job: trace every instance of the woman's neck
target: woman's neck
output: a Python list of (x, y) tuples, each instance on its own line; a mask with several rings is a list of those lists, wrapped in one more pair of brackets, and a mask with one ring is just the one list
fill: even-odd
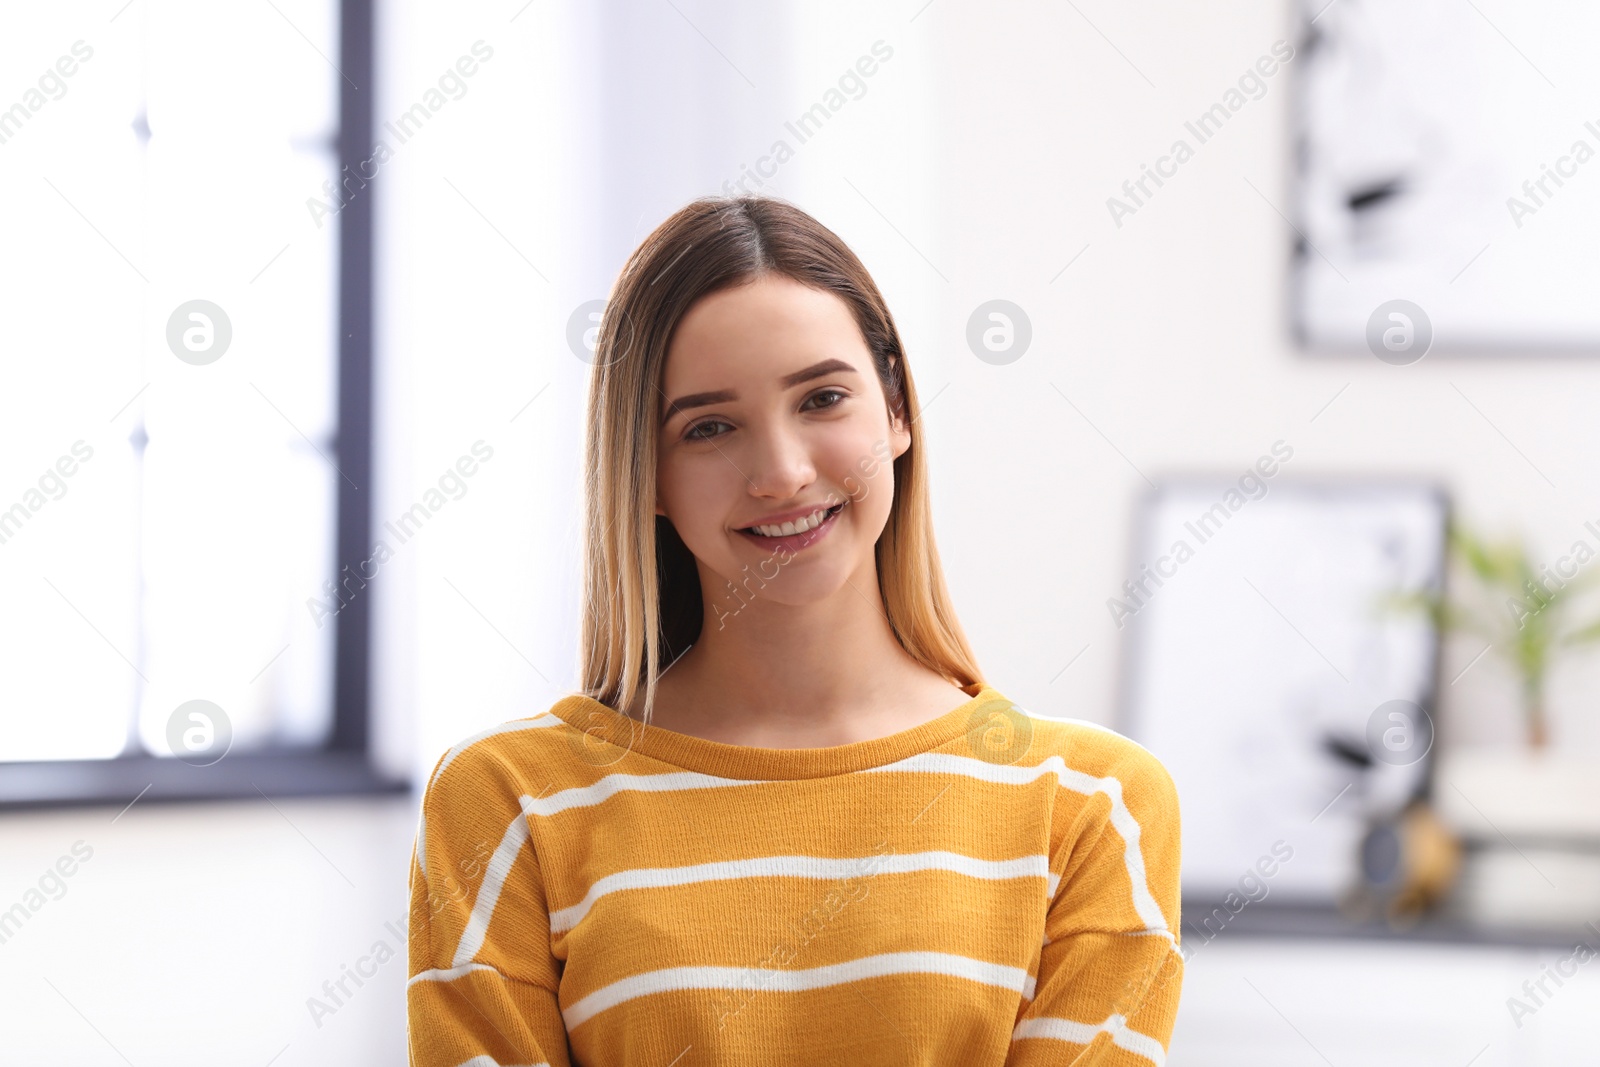
[[(875, 573), (853, 577), (835, 596), (798, 607), (759, 599), (745, 603), (735, 616), (708, 608), (699, 639), (660, 676), (651, 721), (660, 727), (730, 743), (770, 747), (818, 747), (871, 739), (908, 729), (955, 708), (969, 698), (966, 693), (911, 657), (895, 638), (884, 611)], [(642, 709), (642, 693), (634, 706)]]

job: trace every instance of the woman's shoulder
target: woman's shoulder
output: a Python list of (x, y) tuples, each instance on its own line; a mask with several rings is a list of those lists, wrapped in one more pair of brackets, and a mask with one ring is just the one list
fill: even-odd
[(1159, 871), (1164, 894), (1176, 893), (1174, 880), (1181, 849), (1181, 818), (1176, 784), (1162, 761), (1143, 745), (1113, 728), (1083, 719), (1046, 716), (1017, 707), (1028, 744), (1016, 763), (1052, 769), (1070, 801), (1056, 806), (1064, 847), (1071, 849), (1084, 840), (1105, 840), (1104, 830), (1113, 830), (1117, 850), (1132, 844), (1138, 849), (1139, 860), (1153, 875)]
[(581, 715), (584, 698), (573, 693), (556, 699), (548, 709), (531, 715), (503, 721), (458, 739), (437, 757), (424, 788), (430, 791), (468, 779), (481, 786), (489, 779), (502, 786), (520, 785), (534, 777), (546, 780), (550, 771), (559, 761), (552, 759), (557, 746), (571, 746), (579, 731), (571, 726), (574, 715)]
[(1176, 792), (1172, 778), (1160, 759), (1141, 744), (1115, 729), (1092, 721), (1077, 718), (1048, 716), (1014, 705), (1017, 728), (1028, 734), (1026, 748), (1017, 762), (1053, 765), (1064, 780), (1071, 778), (1080, 786), (1091, 786), (1097, 791), (1134, 792), (1176, 802)]

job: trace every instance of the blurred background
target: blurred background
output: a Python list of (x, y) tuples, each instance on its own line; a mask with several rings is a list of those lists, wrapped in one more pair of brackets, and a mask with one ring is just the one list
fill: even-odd
[(311, 1065), (404, 1063), (404, 912), (419, 779), (449, 745), (490, 725), (542, 711), (576, 683), (582, 411), (595, 325), (622, 260), (653, 227), (692, 197), (725, 192), (783, 196), (821, 219), (862, 257), (893, 307), (918, 387), (946, 577), (989, 681), (1033, 713), (1113, 725), (1164, 759), (1183, 798), (1185, 987), (1169, 1063), (1543, 1065), (1593, 1062), (1600, 1007), (1600, 628), (1596, 388), (1600, 383), (1600, 78), (1588, 53), (1600, 16), (1571, 0), (1196, 5), (869, 3), (254, 0), (233, 4), (108, 0), (74, 5), (7, 4), (0, 63), (0, 187), (10, 205), (0, 250), (0, 677), (0, 1031), (7, 1062)]

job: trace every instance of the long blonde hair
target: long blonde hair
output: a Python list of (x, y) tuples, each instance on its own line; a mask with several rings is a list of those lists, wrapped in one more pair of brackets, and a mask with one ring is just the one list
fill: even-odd
[(864, 265), (836, 235), (799, 208), (775, 197), (701, 197), (677, 211), (644, 239), (622, 268), (601, 316), (590, 383), (585, 444), (584, 603), (579, 654), (582, 693), (617, 710), (629, 709), (641, 685), (645, 691), (643, 718), (648, 721), (660, 672), (699, 637), (704, 612), (696, 561), (666, 517), (655, 514), (659, 406), (669, 345), (677, 324), (700, 297), (775, 273), (842, 298), (851, 310), (872, 356), (892, 416), (910, 428), (911, 446), (893, 462), (894, 496), (889, 519), (875, 547), (880, 590), (894, 637), (914, 659), (965, 689), (983, 681), (945, 585), (935, 544), (914, 385), (893, 318)]

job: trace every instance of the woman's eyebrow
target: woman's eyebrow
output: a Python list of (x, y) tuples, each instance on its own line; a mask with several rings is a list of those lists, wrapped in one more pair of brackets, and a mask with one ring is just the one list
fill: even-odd
[[(665, 405), (662, 417), (663, 424), (675, 413), (680, 413), (694, 408), (738, 400), (738, 393), (732, 390), (718, 390), (685, 395)], [(837, 373), (858, 373), (851, 364), (836, 358), (822, 361), (780, 379), (783, 388), (787, 389), (822, 376)]]

